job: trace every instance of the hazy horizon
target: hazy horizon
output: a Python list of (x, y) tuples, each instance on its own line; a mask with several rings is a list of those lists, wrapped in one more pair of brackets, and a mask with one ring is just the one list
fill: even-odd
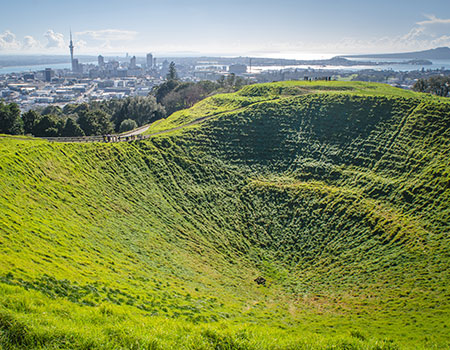
[(265, 1), (243, 1), (231, 0), (226, 2), (194, 0), (187, 3), (180, 0), (170, 0), (163, 2), (132, 0), (125, 3), (116, 0), (91, 2), (82, 0), (72, 3), (49, 0), (45, 1), (25, 0), (20, 2), (10, 2), (2, 6), (0, 26), (0, 55), (11, 54), (68, 54), (69, 34), (72, 29), (76, 55), (142, 55), (150, 51), (159, 56), (242, 56), (288, 58), (327, 58), (338, 55), (353, 54), (367, 54), (417, 51), (450, 45), (450, 3), (442, 1), (379, 1), (375, 3), (362, 3), (355, 0), (344, 0), (339, 3), (328, 1), (313, 3), (302, 1), (281, 0), (276, 3)]

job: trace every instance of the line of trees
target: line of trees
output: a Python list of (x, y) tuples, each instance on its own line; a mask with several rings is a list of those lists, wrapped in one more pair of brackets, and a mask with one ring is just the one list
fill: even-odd
[(0, 133), (7, 134), (11, 134), (15, 135), (22, 134), (24, 129), (24, 122), (20, 116), (20, 110), (17, 104), (12, 103), (10, 104), (5, 104), (2, 102), (0, 102)]
[(182, 82), (178, 80), (175, 64), (171, 62), (166, 82), (154, 88), (148, 97), (128, 97), (123, 99), (79, 104), (67, 104), (62, 108), (51, 105), (39, 110), (31, 110), (22, 114), (16, 103), (6, 104), (0, 101), (0, 133), (17, 135), (22, 134), (29, 134), (39, 137), (60, 137), (85, 136), (110, 134), (116, 132), (124, 132), (168, 116), (176, 111), (190, 107), (199, 101), (213, 94), (236, 91), (246, 84), (245, 80), (232, 74), (227, 77), (222, 77), (216, 82), (209, 81), (191, 82)]
[(156, 98), (152, 96), (146, 97), (131, 97), (119, 100), (78, 104), (68, 104), (62, 108), (52, 105), (40, 110), (31, 110), (21, 114), (19, 107), (14, 103), (6, 104), (0, 101), (0, 133), (17, 135), (28, 134), (39, 137), (61, 137), (101, 135), (131, 130), (137, 127), (165, 117), (166, 113), (164, 107), (156, 102)]
[(448, 97), (450, 92), (450, 76), (433, 76), (427, 79), (418, 79), (413, 86), (414, 91), (430, 93), (437, 95), (437, 96)]
[(245, 79), (234, 74), (231, 74), (227, 77), (223, 76), (216, 82), (211, 81), (189, 82), (182, 82), (178, 80), (178, 76), (174, 62), (171, 62), (169, 66), (169, 72), (164, 83), (155, 87), (151, 93), (156, 99), (157, 103), (160, 103), (165, 109), (168, 115), (169, 115), (178, 110), (192, 107), (196, 103), (212, 94), (219, 93), (233, 92), (238, 90), (247, 83)]

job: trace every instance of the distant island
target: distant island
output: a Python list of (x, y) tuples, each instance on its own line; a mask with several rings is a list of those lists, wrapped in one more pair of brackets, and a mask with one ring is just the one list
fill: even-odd
[(391, 59), (405, 59), (420, 60), (443, 59), (450, 59), (450, 47), (440, 47), (433, 49), (427, 50), (414, 52), (400, 53), (378, 54), (353, 55), (344, 55), (338, 57), (357, 58), (368, 58)]

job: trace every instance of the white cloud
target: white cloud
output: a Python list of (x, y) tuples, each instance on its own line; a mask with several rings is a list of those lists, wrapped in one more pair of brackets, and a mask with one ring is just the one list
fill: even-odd
[(107, 29), (103, 30), (99, 30), (95, 31), (92, 30), (74, 33), (78, 36), (90, 38), (91, 39), (103, 41), (119, 41), (132, 40), (136, 38), (138, 32), (134, 31), (114, 29)]
[(110, 42), (110, 41), (106, 40), (108, 41), (103, 42), (99, 47), (102, 51), (111, 51), (113, 48)]
[(426, 15), (427, 20), (418, 22), (416, 24), (420, 26), (426, 26), (440, 24), (446, 25), (450, 25), (450, 19), (442, 19), (438, 18), (434, 15)]
[(1, 37), (2, 37), (2, 40), (6, 43), (14, 43), (16, 40), (15, 34), (14, 34), (8, 30), (4, 32)]
[[(251, 51), (269, 56), (285, 57), (292, 56), (305, 57), (305, 53), (318, 53), (334, 55), (339, 54), (371, 53), (392, 52), (403, 52), (424, 50), (444, 46), (450, 46), (450, 19), (440, 18), (432, 15), (428, 15), (425, 20), (412, 24), (410, 30), (405, 33), (381, 37), (355, 37), (357, 36), (342, 37), (336, 41), (320, 40), (313, 38), (309, 41), (304, 37), (303, 42), (297, 41), (286, 41), (280, 40), (276, 41), (254, 42), (251, 44), (246, 43), (242, 45), (227, 45), (227, 49), (231, 49), (235, 52), (239, 53)], [(208, 50), (214, 50), (221, 53), (221, 49), (213, 45), (208, 46)], [(201, 48), (194, 48), (200, 51)]]
[(0, 50), (15, 50), (19, 49), (21, 45), (20, 44), (17, 40), (15, 34), (8, 30), (6, 30), (6, 31), (0, 34)]
[(22, 47), (23, 49), (27, 50), (36, 49), (41, 47), (41, 43), (37, 40), (31, 36), (25, 36), (23, 40)]
[(46, 48), (63, 48), (65, 47), (64, 36), (63, 34), (55, 32), (54, 31), (49, 29), (44, 35), (44, 36), (47, 40)]
[(74, 40), (74, 45), (77, 50), (82, 50), (88, 47), (88, 45), (86, 41), (79, 39), (78, 40)]
[(422, 48), (429, 48), (437, 46), (446, 46), (450, 45), (449, 35), (450, 31), (450, 19), (444, 19), (438, 18), (434, 15), (427, 15), (426, 20), (415, 23), (417, 24), (409, 32), (400, 38), (400, 40), (409, 42), (411, 46), (416, 46)]
[(140, 47), (143, 43), (138, 43), (136, 39), (139, 33), (135, 31), (115, 29), (104, 29), (102, 30), (91, 30), (75, 32), (73, 36), (74, 44), (76, 52), (88, 53), (93, 54), (97, 54), (100, 52), (113, 52), (128, 51), (133, 49), (133, 46)]
[(319, 44), (313, 43), (308, 47), (312, 50), (347, 53), (365, 52), (368, 53), (412, 51), (423, 50), (445, 46), (450, 46), (450, 19), (445, 19), (439, 18), (433, 15), (428, 15), (425, 20), (417, 22), (406, 34), (401, 35), (367, 39), (343, 38), (335, 43), (323, 43)]
[[(271, 53), (279, 56), (306, 52), (313, 53), (345, 54), (350, 53), (366, 53), (410, 51), (423, 50), (443, 46), (450, 46), (450, 19), (440, 18), (435, 15), (426, 15), (424, 19), (412, 24), (410, 30), (402, 34), (371, 38), (367, 37), (344, 37), (334, 41), (324, 39), (303, 37), (303, 41), (282, 39), (278, 40), (257, 40), (240, 42), (235, 40), (226, 43), (217, 40), (180, 42), (176, 37), (174, 42), (164, 41), (159, 37), (145, 38), (135, 31), (117, 29), (87, 30), (74, 33), (74, 42), (76, 54), (83, 53), (96, 54), (100, 53), (139, 52), (150, 50), (154, 52), (169, 52), (192, 51), (224, 54), (231, 52), (236, 55), (250, 52)], [(49, 29), (41, 38), (28, 35), (19, 40), (13, 32), (7, 30), (0, 34), (0, 51), (68, 52), (68, 42), (64, 42), (64, 35)]]

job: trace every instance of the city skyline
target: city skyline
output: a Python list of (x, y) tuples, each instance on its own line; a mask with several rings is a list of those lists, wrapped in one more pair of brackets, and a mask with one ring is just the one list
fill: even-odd
[(43, 1), (25, 0), (18, 3), (11, 2), (3, 6), (0, 23), (0, 54), (68, 54), (71, 28), (77, 55), (119, 54), (144, 55), (149, 52), (159, 55), (172, 54), (190, 56), (202, 54), (267, 56), (293, 58), (302, 57), (323, 57), (334, 54), (415, 51), (450, 45), (450, 4), (444, 1), (431, 1), (427, 3), (416, 1), (380, 1), (376, 3), (363, 3), (353, 0), (344, 0), (339, 3), (328, 1), (317, 3), (302, 1), (279, 0), (276, 4), (266, 1), (253, 1), (240, 2), (233, 0), (226, 2), (195, 0), (188, 3), (177, 0), (161, 2), (135, 0), (124, 3), (117, 0), (93, 2), (81, 0), (74, 6), (52, 0)]

